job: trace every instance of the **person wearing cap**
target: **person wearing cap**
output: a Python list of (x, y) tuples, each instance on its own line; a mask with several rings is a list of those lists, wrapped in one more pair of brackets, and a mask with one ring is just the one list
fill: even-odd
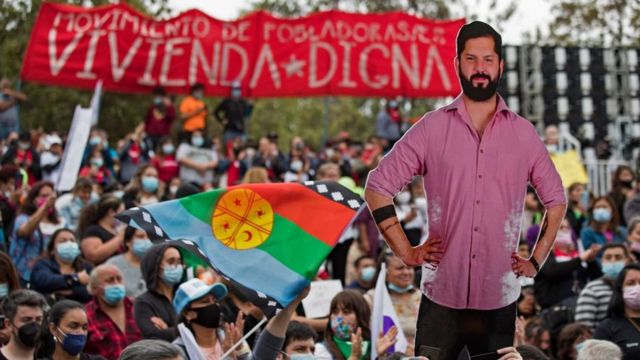
[(242, 96), (242, 88), (240, 82), (234, 81), (231, 87), (231, 96), (224, 99), (221, 102), (216, 108), (213, 113), (216, 118), (223, 126), (223, 137), (225, 146), (229, 146), (236, 138), (240, 138), (244, 141), (246, 138), (246, 121), (252, 110), (252, 106)]
[(45, 151), (40, 156), (40, 164), (42, 171), (43, 180), (50, 181), (55, 184), (57, 183), (61, 170), (61, 161), (63, 152), (62, 139), (56, 134), (46, 135), (44, 140)]
[[(172, 343), (182, 350), (187, 360), (214, 359), (221, 359), (223, 354), (230, 350), (233, 345), (243, 337), (244, 320), (240, 311), (235, 324), (222, 324), (221, 319), (221, 312), (219, 303), (228, 293), (227, 287), (223, 284), (218, 282), (209, 285), (202, 280), (195, 278), (180, 284), (173, 299), (174, 308), (179, 317), (178, 329), (180, 336)], [(245, 341), (233, 351), (234, 359), (250, 359), (250, 350)]]
[(172, 304), (175, 292), (184, 275), (184, 268), (181, 255), (178, 249), (169, 242), (157, 243), (147, 250), (142, 258), (140, 267), (147, 291), (135, 299), (135, 314), (136, 322), (141, 331), (143, 338), (147, 339), (156, 338), (171, 342), (178, 337), (177, 320), (177, 314)]
[[(567, 202), (562, 182), (533, 124), (509, 109), (497, 90), (504, 67), (501, 36), (489, 24), (475, 21), (461, 27), (457, 37), (457, 56), (454, 62), (463, 92), (450, 104), (427, 114), (404, 134), (368, 176), (365, 199), (383, 237), (400, 260), (407, 266), (422, 267), (421, 301), (418, 312), (415, 345), (416, 352), (423, 346), (439, 349), (439, 359), (456, 359), (465, 344), (471, 356), (496, 351), (502, 355), (514, 341), (517, 300), (520, 294), (519, 276), (534, 277), (544, 264), (551, 250), (566, 209)], [(393, 206), (393, 198), (416, 176), (422, 176), (428, 204), (428, 239), (416, 246), (411, 246)], [(529, 259), (521, 257), (516, 253), (520, 236), (525, 194), (528, 184), (532, 185), (546, 210), (544, 229)]]

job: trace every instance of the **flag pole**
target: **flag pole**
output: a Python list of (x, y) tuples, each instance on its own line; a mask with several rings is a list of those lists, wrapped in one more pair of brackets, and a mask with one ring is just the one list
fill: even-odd
[(229, 355), (241, 344), (249, 337), (255, 332), (267, 321), (267, 317), (266, 316), (245, 335), (227, 351), (227, 352), (222, 355), (220, 359), (224, 359)]

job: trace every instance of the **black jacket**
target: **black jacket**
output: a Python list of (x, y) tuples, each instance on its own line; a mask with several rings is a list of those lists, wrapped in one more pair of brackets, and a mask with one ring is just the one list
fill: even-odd
[[(148, 290), (143, 294), (136, 298), (134, 305), (134, 315), (138, 326), (141, 332), (142, 337), (146, 339), (161, 339), (170, 342), (177, 338), (179, 334), (177, 327), (177, 315), (170, 300), (163, 295), (157, 292), (160, 279), (159, 269), (165, 250), (172, 245), (165, 243), (153, 245), (142, 258), (140, 268)], [(158, 329), (151, 320), (151, 317), (157, 317), (162, 319), (167, 325), (168, 329)]]

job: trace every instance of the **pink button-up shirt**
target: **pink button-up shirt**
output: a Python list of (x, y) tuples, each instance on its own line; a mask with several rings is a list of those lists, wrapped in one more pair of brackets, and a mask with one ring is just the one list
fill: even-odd
[(508, 109), (503, 99), (499, 96), (495, 116), (487, 126), (482, 137), (475, 131), (461, 96), (449, 105), (427, 114), (401, 138), (368, 177), (367, 188), (385, 196), (394, 197), (414, 176), (423, 175), (428, 202), (428, 229), (430, 238), (441, 237), (445, 253), (438, 267), (424, 264), (421, 290), (430, 300), (449, 308), (489, 310), (501, 308), (516, 301), (520, 293), (520, 285), (511, 268), (511, 254), (517, 249), (527, 184), (532, 184), (546, 208), (566, 204), (565, 193), (559, 176), (544, 145), (532, 124)]

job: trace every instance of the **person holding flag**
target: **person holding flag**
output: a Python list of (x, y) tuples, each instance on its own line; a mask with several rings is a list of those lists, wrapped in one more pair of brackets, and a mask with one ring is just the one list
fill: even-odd
[[(471, 355), (494, 352), (507, 357), (505, 347), (512, 346), (515, 332), (516, 302), (521, 292), (517, 276), (534, 277), (547, 259), (566, 209), (566, 198), (560, 177), (534, 127), (530, 122), (511, 111), (496, 92), (503, 69), (501, 37), (489, 24), (475, 21), (461, 27), (457, 37), (457, 56), (455, 61), (463, 93), (449, 105), (427, 114), (402, 137), (369, 175), (365, 193), (365, 199), (382, 234), (393, 251), (407, 266), (422, 266), (422, 297), (418, 315), (415, 348), (418, 354), (440, 359), (456, 359), (466, 344)], [(394, 211), (393, 197), (415, 177), (422, 176), (428, 201), (428, 216), (429, 239), (418, 246), (411, 246)], [(525, 193), (529, 182), (536, 191), (547, 212), (538, 241), (529, 260), (516, 254), (519, 239)]]

